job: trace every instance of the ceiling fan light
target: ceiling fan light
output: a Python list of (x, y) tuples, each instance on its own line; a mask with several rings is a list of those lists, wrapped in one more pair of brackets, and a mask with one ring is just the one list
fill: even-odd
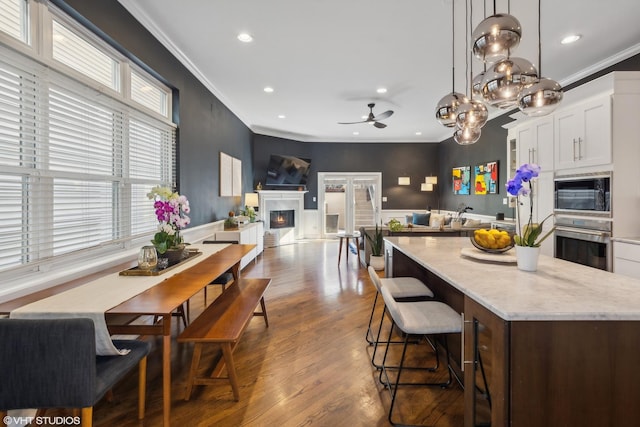
[(455, 142), (460, 145), (470, 145), (476, 143), (479, 139), (481, 135), (481, 127), (475, 128), (467, 128), (457, 129), (454, 133), (453, 137)]
[(524, 86), (535, 82), (538, 78), (538, 74), (536, 69), (531, 62), (523, 58), (514, 57), (495, 62), (486, 72), (483, 80), (481, 89), (483, 99), (490, 105), (502, 109), (516, 107), (518, 95)]
[(473, 54), (479, 59), (485, 62), (492, 63), (508, 57), (511, 51), (519, 45), (522, 34), (522, 29), (520, 23), (514, 16), (507, 14), (495, 14), (483, 20), (472, 33), (472, 40), (474, 40), (472, 48)]
[(476, 100), (470, 100), (469, 102), (461, 104), (458, 108), (456, 122), (458, 129), (469, 128), (480, 128), (484, 126), (488, 119), (488, 111), (483, 102)]
[(452, 127), (456, 126), (457, 109), (461, 103), (467, 102), (466, 96), (457, 92), (452, 92), (441, 98), (437, 105), (435, 114), (438, 121), (446, 127)]
[(554, 111), (563, 98), (563, 91), (561, 85), (552, 79), (546, 78), (541, 78), (537, 81), (524, 87), (518, 97), (518, 105), (520, 110), (528, 116), (537, 117), (546, 115)]

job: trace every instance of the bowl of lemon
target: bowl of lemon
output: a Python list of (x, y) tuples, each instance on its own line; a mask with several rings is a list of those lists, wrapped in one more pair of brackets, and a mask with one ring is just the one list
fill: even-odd
[(490, 253), (502, 253), (511, 249), (514, 245), (513, 236), (505, 230), (491, 229), (479, 229), (474, 231), (474, 234), (470, 236), (471, 243), (477, 248), (482, 251)]

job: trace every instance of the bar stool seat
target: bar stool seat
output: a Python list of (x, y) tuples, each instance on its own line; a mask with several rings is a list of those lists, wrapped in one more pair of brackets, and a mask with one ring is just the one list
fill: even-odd
[[(388, 416), (389, 422), (393, 425), (397, 424), (392, 420), (392, 413), (395, 403), (398, 386), (403, 385), (433, 385), (445, 388), (452, 382), (452, 372), (447, 342), (446, 334), (462, 333), (462, 316), (446, 304), (436, 301), (399, 302), (395, 300), (387, 288), (382, 287), (381, 292), (385, 306), (392, 319), (392, 325), (388, 337), (379, 378), (382, 383), (389, 388), (392, 397)], [(403, 369), (423, 369), (434, 372), (438, 366), (438, 355), (437, 340), (434, 348), (436, 355), (436, 368), (403, 367), (410, 335), (426, 336), (444, 334), (444, 344), (446, 355), (448, 378), (447, 382), (425, 383), (401, 383), (400, 379)], [(394, 326), (404, 333), (404, 344), (399, 366), (388, 366), (387, 359)], [(398, 369), (394, 385), (392, 385), (387, 372), (388, 369)]]
[(366, 335), (367, 342), (371, 345), (377, 344), (371, 327), (380, 290), (383, 287), (387, 288), (395, 300), (411, 299), (416, 300), (420, 299), (424, 300), (433, 298), (434, 294), (423, 282), (416, 278), (412, 277), (404, 277), (380, 278), (374, 268), (369, 265), (368, 270), (371, 279), (376, 289), (376, 293), (373, 304)]

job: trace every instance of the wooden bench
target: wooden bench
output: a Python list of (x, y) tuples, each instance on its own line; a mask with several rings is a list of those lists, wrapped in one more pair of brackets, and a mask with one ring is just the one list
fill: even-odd
[[(193, 385), (209, 385), (218, 380), (229, 379), (235, 400), (239, 400), (238, 380), (233, 359), (233, 353), (243, 333), (253, 316), (262, 316), (268, 328), (268, 320), (263, 296), (272, 279), (265, 278), (242, 278), (235, 281), (222, 292), (178, 337), (178, 342), (195, 342), (193, 353), (192, 363), (188, 380), (185, 400), (189, 400)], [(203, 344), (209, 343), (220, 344), (223, 357), (219, 360), (210, 376), (198, 376), (199, 367)], [(228, 377), (221, 377), (221, 371), (226, 364)], [(261, 306), (262, 312), (254, 312), (259, 303)]]

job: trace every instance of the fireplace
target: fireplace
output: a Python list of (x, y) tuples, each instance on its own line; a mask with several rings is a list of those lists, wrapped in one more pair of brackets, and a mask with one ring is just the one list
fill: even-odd
[(270, 224), (270, 229), (287, 228), (291, 228), (295, 227), (295, 210), (271, 210), (269, 213), (270, 217), (269, 226)]
[(304, 209), (304, 196), (307, 191), (289, 191), (267, 190), (259, 190), (259, 208), (258, 215), (260, 220), (263, 221), (265, 230), (265, 239), (269, 238), (270, 243), (267, 247), (280, 246), (278, 245), (292, 243), (304, 238), (304, 224), (305, 220)]

